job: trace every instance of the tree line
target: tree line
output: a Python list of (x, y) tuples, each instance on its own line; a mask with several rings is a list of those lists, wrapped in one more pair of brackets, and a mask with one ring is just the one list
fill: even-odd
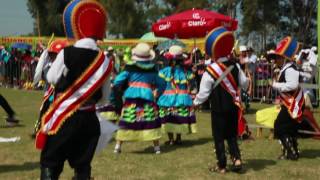
[[(255, 43), (259, 43), (264, 50), (274, 46), (277, 41), (284, 36), (291, 35), (295, 37), (306, 46), (314, 45), (317, 41), (317, 34), (316, 30), (317, 22), (317, 0), (120, 0), (100, 0), (107, 10), (108, 16), (108, 33), (113, 35), (117, 38), (139, 38), (146, 32), (150, 31), (152, 23), (163, 17), (186, 10), (193, 8), (212, 10), (238, 19), (239, 23), (239, 31), (238, 36), (246, 43), (250, 42)], [(70, 0), (28, 0), (27, 3), (29, 11), (34, 19), (34, 35), (50, 36), (53, 32), (58, 36), (64, 36), (62, 21), (62, 14), (65, 7)]]

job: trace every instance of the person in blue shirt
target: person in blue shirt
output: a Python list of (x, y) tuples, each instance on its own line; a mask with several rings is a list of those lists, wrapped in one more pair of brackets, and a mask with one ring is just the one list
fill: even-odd
[[(153, 141), (155, 154), (159, 154), (160, 152), (159, 140), (161, 137), (161, 122), (158, 117), (157, 108), (155, 101), (154, 91), (160, 82), (158, 79), (154, 61), (155, 54), (148, 44), (144, 43), (139, 43), (132, 51), (132, 56), (131, 58), (133, 62), (125, 67), (124, 71), (119, 74), (114, 80), (113, 89), (115, 97), (119, 103), (124, 97), (124, 101), (122, 109), (122, 114), (119, 123), (120, 128), (117, 132), (116, 138), (117, 142), (113, 153), (121, 153), (121, 146), (124, 141)], [(123, 97), (122, 95), (123, 89), (124, 90)]]
[[(189, 91), (190, 87), (190, 82), (194, 77), (192, 71), (188, 70), (183, 67), (183, 61), (185, 60), (185, 56), (183, 53), (183, 49), (179, 46), (174, 45), (170, 47), (169, 51), (164, 55), (169, 62), (170, 66), (164, 68), (159, 71), (159, 77), (162, 78), (165, 83), (165, 89), (158, 99), (157, 103), (159, 107), (159, 116), (162, 122), (164, 131), (168, 134), (169, 141), (166, 143), (170, 145), (177, 144), (181, 144), (181, 134), (187, 134), (196, 132), (196, 120), (194, 112), (192, 106), (192, 99), (191, 95)], [(174, 140), (174, 134), (176, 134), (176, 140)]]

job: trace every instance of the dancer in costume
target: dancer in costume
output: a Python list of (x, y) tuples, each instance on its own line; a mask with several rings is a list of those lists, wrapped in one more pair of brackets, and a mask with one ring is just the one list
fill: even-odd
[[(170, 47), (169, 51), (164, 55), (169, 62), (169, 66), (159, 71), (159, 77), (165, 81), (165, 90), (160, 96), (157, 102), (159, 109), (159, 116), (162, 121), (164, 130), (168, 135), (169, 140), (167, 144), (173, 145), (174, 143), (181, 144), (181, 134), (187, 134), (196, 132), (196, 119), (192, 105), (192, 98), (190, 92), (190, 81), (194, 78), (194, 74), (190, 70), (186, 70), (183, 66), (183, 61), (187, 58), (185, 58), (183, 53), (183, 49), (179, 46), (174, 45)], [(176, 138), (174, 141), (174, 134), (176, 134)]]
[(211, 57), (214, 62), (208, 66), (201, 80), (199, 93), (195, 96), (194, 105), (197, 106), (201, 104), (207, 100), (210, 95), (211, 99), (211, 112), (212, 130), (216, 152), (217, 161), (217, 167), (210, 168), (210, 171), (214, 171), (225, 174), (226, 170), (227, 161), (225, 153), (225, 149), (224, 140), (227, 140), (233, 166), (232, 170), (239, 171), (242, 167), (240, 151), (237, 143), (238, 113), (241, 113), (239, 87), (246, 89), (248, 85), (248, 80), (238, 64), (229, 59), (234, 43), (234, 35), (223, 27), (218, 27), (211, 31), (206, 38), (205, 47), (206, 53)]
[(36, 121), (33, 134), (31, 135), (33, 138), (37, 135), (36, 134), (40, 128), (42, 115), (46, 112), (50, 105), (53, 101), (54, 97), (54, 87), (49, 84), (46, 79), (46, 76), (53, 62), (56, 58), (57, 54), (65, 47), (69, 44), (66, 40), (55, 40), (50, 44), (48, 48), (44, 50), (39, 59), (36, 69), (33, 83), (34, 85), (38, 84), (41, 79), (45, 80), (45, 91), (42, 104), (40, 108), (40, 112), (39, 119)]
[(282, 155), (278, 158), (283, 159), (297, 160), (299, 156), (297, 138), (297, 126), (301, 119), (302, 114), (304, 105), (304, 98), (302, 89), (299, 86), (299, 73), (293, 60), (294, 56), (297, 51), (299, 46), (297, 41), (291, 37), (287, 37), (280, 41), (274, 53), (276, 57), (275, 63), (280, 67), (282, 67), (279, 74), (278, 81), (269, 82), (271, 86), (280, 93), (280, 99), (282, 104), (281, 109), (274, 124), (274, 136), (280, 140), (282, 145)]
[(159, 140), (161, 137), (161, 122), (158, 118), (157, 111), (153, 89), (158, 86), (157, 74), (155, 69), (155, 65), (153, 61), (155, 54), (148, 44), (144, 43), (139, 43), (132, 51), (132, 58), (133, 64), (126, 65), (124, 71), (119, 74), (114, 81), (114, 88), (116, 98), (118, 102), (121, 102), (123, 89), (125, 89), (124, 94), (124, 103), (122, 111), (122, 115), (119, 122), (120, 129), (117, 132), (116, 138), (117, 142), (114, 151), (116, 153), (120, 153), (122, 142), (127, 141), (153, 141), (155, 154), (159, 154), (160, 152)]
[(95, 111), (95, 106), (98, 101), (106, 99), (105, 95), (106, 91), (106, 81), (112, 71), (112, 66), (110, 62), (98, 47), (96, 41), (104, 38), (106, 30), (107, 17), (105, 10), (101, 4), (93, 0), (73, 0), (65, 7), (63, 18), (66, 34), (68, 38), (76, 40), (73, 46), (67, 47), (60, 51), (48, 72), (47, 77), (48, 83), (55, 85), (54, 100), (50, 107), (42, 117), (41, 127), (36, 138), (36, 147), (42, 150), (40, 158), (41, 170), (41, 175), (40, 179), (45, 180), (59, 179), (59, 175), (63, 170), (64, 163), (67, 159), (69, 163), (74, 170), (74, 179), (90, 179), (91, 175), (91, 163), (100, 135), (100, 126), (98, 118)]

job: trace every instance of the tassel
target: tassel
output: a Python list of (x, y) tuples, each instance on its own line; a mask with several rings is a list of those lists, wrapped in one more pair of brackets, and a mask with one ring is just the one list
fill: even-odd
[(42, 150), (44, 147), (46, 143), (48, 135), (44, 133), (41, 131), (39, 131), (36, 136), (35, 145), (37, 149)]

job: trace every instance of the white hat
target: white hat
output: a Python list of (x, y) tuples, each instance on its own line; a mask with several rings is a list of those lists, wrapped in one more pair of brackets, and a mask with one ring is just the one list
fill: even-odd
[(183, 55), (183, 51), (182, 47), (177, 45), (174, 45), (169, 48), (169, 52), (167, 52), (174, 56), (178, 56)]
[(107, 50), (109, 51), (113, 51), (114, 50), (112, 46), (109, 46)]
[(275, 52), (276, 51), (272, 49), (268, 51), (267, 50), (267, 54), (274, 54)]
[(188, 58), (188, 54), (187, 56), (183, 51), (183, 48), (180, 46), (176, 45), (172, 45), (169, 49), (170, 50), (166, 53), (165, 53), (164, 57), (165, 56), (167, 60), (171, 60), (175, 59), (179, 60), (177, 59), (182, 60)]
[(239, 48), (240, 52), (242, 52), (247, 51), (247, 47), (243, 45), (242, 44)]
[(147, 43), (139, 43), (135, 46), (136, 47), (132, 49), (132, 60), (137, 61), (150, 61), (154, 59), (155, 57), (155, 53), (150, 47)]

